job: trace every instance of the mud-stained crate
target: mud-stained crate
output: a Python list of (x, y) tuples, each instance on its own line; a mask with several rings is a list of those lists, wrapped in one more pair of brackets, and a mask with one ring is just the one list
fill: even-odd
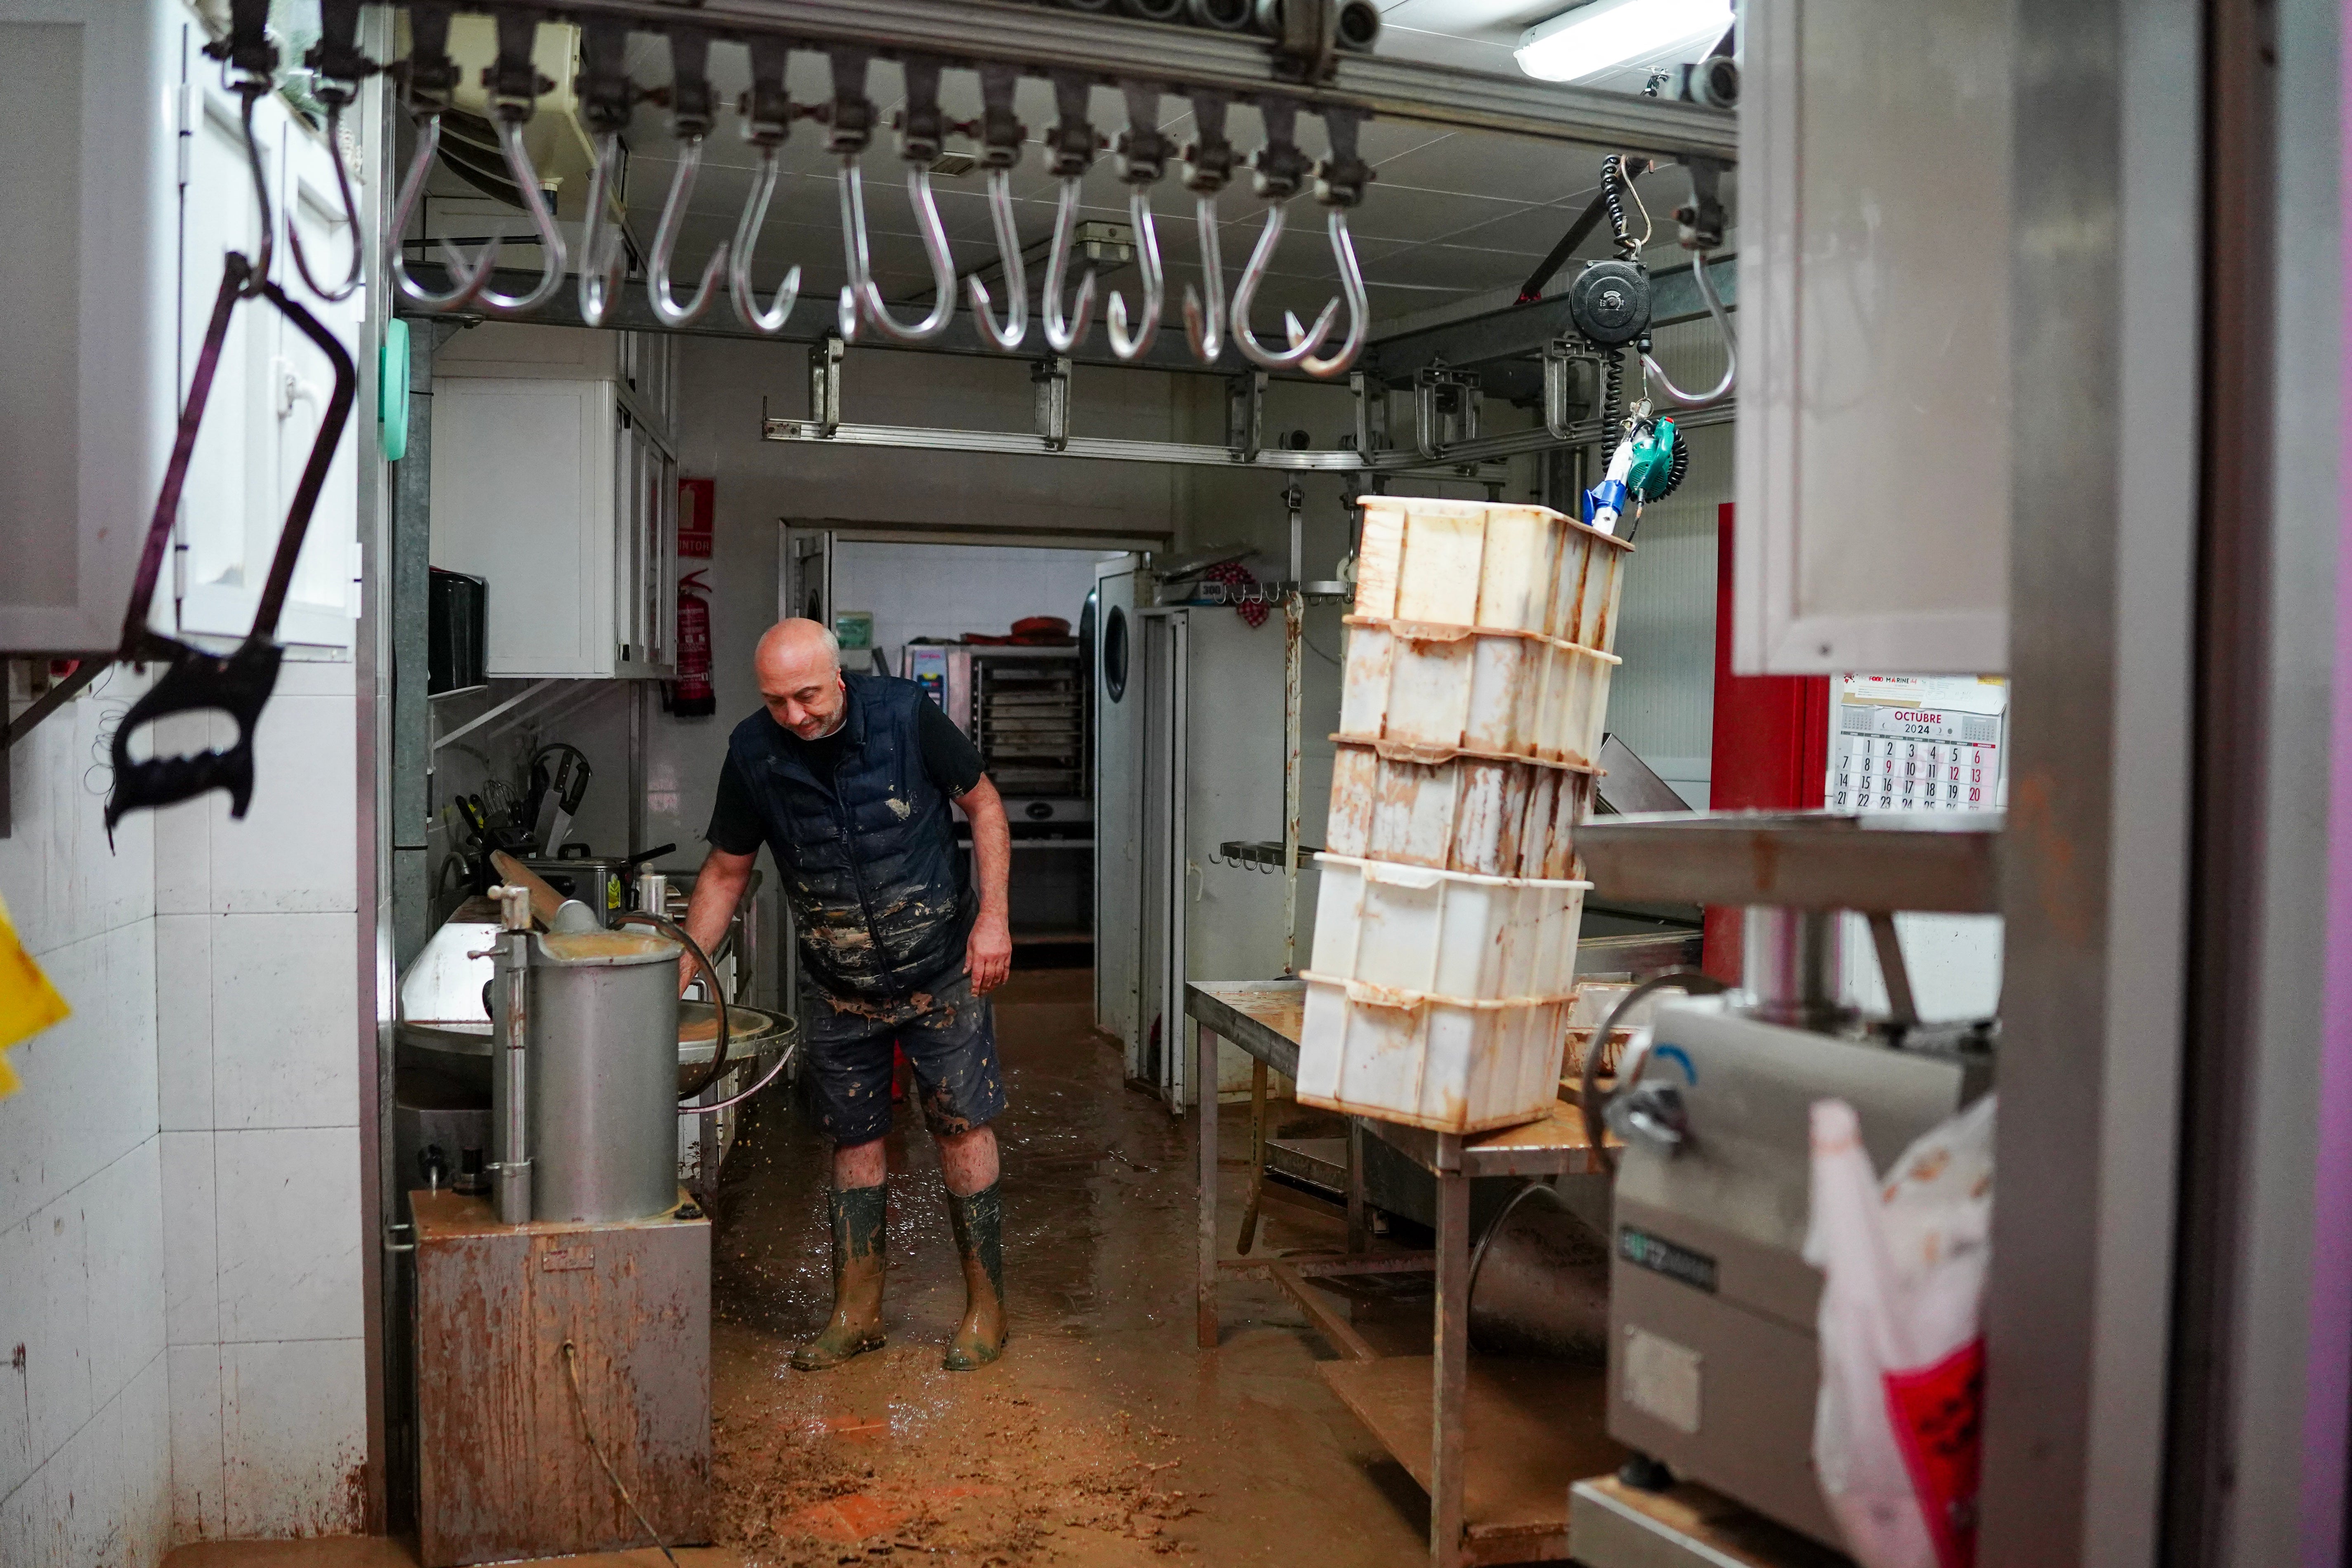
[[(692, 1208), (634, 1223), (499, 1225), (488, 1201), (443, 1191), (411, 1194), (415, 1226), (419, 1545), (424, 1568), (648, 1547), (645, 1535), (588, 1447), (589, 1430), (656, 1531), (671, 1545), (710, 1540), (709, 1223)], [(573, 1394), (562, 1346), (576, 1346), (579, 1396)]]
[(1604, 651), (1612, 650), (1629, 542), (1549, 509), (1533, 506), (1406, 497), (1365, 498), (1353, 612), (1359, 616), (1533, 633)]
[(1555, 1102), (1569, 999), (1449, 997), (1308, 973), (1298, 1049), (1296, 1095), (1301, 1103), (1453, 1134), (1527, 1123), (1544, 1115)]
[(1337, 737), (1326, 843), (1333, 854), (1494, 876), (1562, 879), (1578, 876), (1574, 831), (1589, 814), (1597, 773), (1591, 769), (1386, 742), (1356, 742)]
[(1597, 767), (1603, 736), (1611, 679), (1619, 661), (1614, 655), (1533, 633), (1483, 630), (1457, 625), (1351, 616), (1343, 675), (1339, 740), (1375, 742)]

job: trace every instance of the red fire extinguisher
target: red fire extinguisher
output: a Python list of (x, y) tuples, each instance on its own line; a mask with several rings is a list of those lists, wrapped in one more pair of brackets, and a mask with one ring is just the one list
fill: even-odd
[(710, 679), (711, 666), (709, 606), (703, 595), (709, 591), (700, 570), (681, 576), (678, 584), (677, 679), (670, 685), (670, 712), (682, 717), (709, 716), (715, 712), (715, 691)]

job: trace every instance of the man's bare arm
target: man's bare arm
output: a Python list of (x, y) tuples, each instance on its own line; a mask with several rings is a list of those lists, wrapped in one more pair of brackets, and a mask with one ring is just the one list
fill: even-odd
[[(724, 938), (756, 861), (756, 853), (737, 856), (713, 847), (706, 857), (692, 889), (684, 927), (709, 955)], [(698, 972), (690, 953), (681, 957), (679, 988), (683, 993)]]
[(1009, 928), (1010, 834), (1001, 795), (985, 775), (956, 801), (971, 823), (982, 904), (968, 943), (966, 965), (974, 994), (984, 994), (1003, 984), (1009, 974), (1012, 953)]

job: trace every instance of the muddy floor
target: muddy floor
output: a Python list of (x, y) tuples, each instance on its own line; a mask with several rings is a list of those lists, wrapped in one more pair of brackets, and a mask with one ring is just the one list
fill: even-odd
[[(1272, 1284), (1229, 1279), (1223, 1290), (1223, 1343), (1212, 1354), (1193, 1345), (1194, 1214), (1191, 1125), (1124, 1082), (1118, 1047), (1092, 1031), (1088, 971), (1017, 973), (999, 997), (998, 1029), (1012, 1104), (1001, 1121), (1011, 1340), (1004, 1360), (975, 1373), (948, 1374), (939, 1362), (963, 1303), (935, 1158), (912, 1105), (901, 1105), (892, 1138), (887, 1349), (824, 1373), (792, 1371), (789, 1352), (823, 1324), (831, 1305), (824, 1203), (828, 1150), (805, 1116), (772, 1102), (730, 1163), (716, 1250), (714, 1352), (720, 1542), (756, 1565), (889, 1562), (984, 1564), (1285, 1563), (1395, 1568), (1426, 1558), (1425, 1497), (1328, 1391), (1314, 1365), (1332, 1353)], [(1273, 1251), (1330, 1250), (1345, 1239), (1337, 1220), (1297, 1205), (1270, 1205), (1259, 1247)], [(1426, 1305), (1402, 1301), (1366, 1312), (1367, 1333), (1427, 1347)], [(1226, 1219), (1238, 1219), (1247, 1116), (1226, 1116)]]

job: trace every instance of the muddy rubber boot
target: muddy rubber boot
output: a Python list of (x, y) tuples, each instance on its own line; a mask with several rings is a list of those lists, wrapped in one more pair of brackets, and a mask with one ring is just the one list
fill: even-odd
[(943, 1367), (950, 1371), (973, 1370), (997, 1360), (1008, 1337), (1003, 1295), (1001, 1184), (995, 1184), (968, 1197), (948, 1194), (950, 1220), (967, 1285), (968, 1309), (944, 1357)]
[(887, 1184), (829, 1193), (829, 1210), (834, 1237), (835, 1310), (824, 1331), (793, 1353), (792, 1365), (802, 1371), (825, 1370), (866, 1352), (882, 1348), (887, 1341), (880, 1316), (886, 1273), (886, 1220)]

